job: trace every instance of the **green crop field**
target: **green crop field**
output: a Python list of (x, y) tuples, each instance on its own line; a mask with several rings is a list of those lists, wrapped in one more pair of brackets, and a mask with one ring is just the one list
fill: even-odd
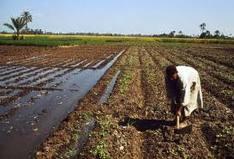
[(136, 37), (114, 36), (91, 36), (71, 35), (23, 35), (25, 39), (21, 40), (12, 40), (12, 35), (10, 34), (0, 34), (0, 45), (22, 45), (49, 46), (53, 46), (74, 45), (95, 44), (127, 44), (139, 42), (153, 42), (159, 39), (145, 37), (143, 38)]
[(0, 45), (21, 45), (28, 46), (26, 45), (35, 46), (60, 46), (75, 45), (96, 44), (139, 44), (151, 42), (157, 42), (178, 43), (211, 43), (230, 44), (234, 44), (234, 40), (230, 39), (226, 40), (220, 39), (207, 39), (185, 38), (169, 38), (147, 37), (141, 37), (119, 36), (98, 36), (66, 35), (23, 35), (24, 39), (22, 40), (13, 40), (12, 38), (12, 34), (0, 34)]

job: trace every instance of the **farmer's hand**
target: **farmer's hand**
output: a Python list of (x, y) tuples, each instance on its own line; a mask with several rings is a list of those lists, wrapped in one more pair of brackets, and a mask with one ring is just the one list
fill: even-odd
[(180, 106), (176, 113), (177, 116), (181, 116), (182, 106)]
[(177, 116), (181, 116), (181, 111), (179, 109), (176, 113)]
[(167, 101), (167, 105), (171, 105), (171, 100), (169, 98)]

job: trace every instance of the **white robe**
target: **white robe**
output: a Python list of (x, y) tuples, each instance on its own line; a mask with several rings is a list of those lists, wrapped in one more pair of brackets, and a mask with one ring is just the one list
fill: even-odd
[(199, 74), (194, 68), (186, 66), (177, 66), (178, 75), (183, 85), (183, 87), (182, 91), (184, 92), (184, 96), (182, 100), (182, 106), (184, 106), (185, 107), (184, 112), (185, 112), (185, 116), (190, 116), (190, 115), (195, 109), (199, 108), (203, 108), (203, 101), (202, 97), (201, 84)]

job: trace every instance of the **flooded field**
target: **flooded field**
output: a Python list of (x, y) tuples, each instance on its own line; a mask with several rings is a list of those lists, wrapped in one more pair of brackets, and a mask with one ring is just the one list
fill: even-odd
[(50, 133), (56, 129), (59, 124), (69, 113), (73, 111), (77, 104), (100, 79), (105, 73), (116, 61), (127, 48), (120, 46), (108, 46), (104, 47), (92, 46), (80, 47), (58, 48), (42, 48), (1, 46), (0, 79), (0, 158), (27, 158), (31, 156), (35, 150)]

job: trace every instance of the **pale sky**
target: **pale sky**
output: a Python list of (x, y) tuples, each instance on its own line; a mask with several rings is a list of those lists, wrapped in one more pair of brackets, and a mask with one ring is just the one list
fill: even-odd
[(0, 31), (7, 30), (2, 24), (10, 21), (10, 17), (14, 17), (20, 15), (25, 10), (29, 10), (33, 17), (33, 23), (29, 24), (29, 27), (36, 29), (37, 28), (48, 31), (55, 32), (88, 32), (111, 33), (115, 33), (132, 34), (130, 33), (152, 34), (167, 33), (173, 30), (177, 31), (182, 30), (185, 34), (200, 34), (199, 24), (203, 22), (207, 23), (207, 29), (213, 33), (217, 29), (227, 35), (232, 34), (234, 35), (234, 0), (39, 0), (0, 0)]

